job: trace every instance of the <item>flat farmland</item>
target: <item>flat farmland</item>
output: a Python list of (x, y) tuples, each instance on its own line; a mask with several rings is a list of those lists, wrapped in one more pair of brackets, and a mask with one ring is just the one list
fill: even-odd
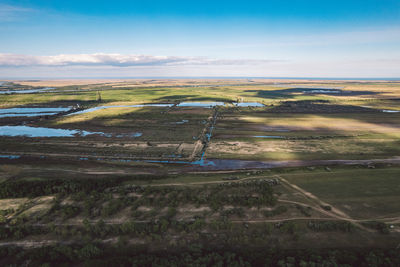
[(13, 245), (24, 248), (43, 248), (45, 244), (80, 244), (83, 240), (96, 242), (101, 246), (145, 246), (156, 251), (172, 248), (178, 251), (196, 244), (212, 248), (225, 247), (245, 247), (251, 250), (304, 248), (309, 249), (354, 248), (367, 249), (371, 247), (394, 248), (399, 244), (400, 113), (399, 82), (276, 80), (247, 80), (170, 80), (29, 81), (5, 83), (0, 87), (0, 245)]
[(319, 159), (360, 159), (393, 157), (399, 155), (400, 151), (399, 135), (400, 125), (400, 113), (391, 113), (367, 110), (363, 112), (345, 113), (336, 113), (334, 106), (328, 114), (329, 105), (325, 106), (322, 113), (311, 113), (311, 106), (309, 112), (297, 113), (295, 106), (292, 111), (286, 110), (277, 113), (273, 107), (255, 109), (244, 111), (229, 111), (223, 112), (214, 132), (214, 137), (208, 149), (208, 158), (240, 158), (264, 160)]
[(338, 208), (346, 213), (356, 219), (377, 219), (388, 218), (388, 222), (396, 220), (400, 214), (399, 205), (400, 197), (399, 168), (387, 168), (348, 170), (342, 170), (333, 168), (331, 172), (319, 173), (309, 173), (286, 175), (282, 175), (285, 179), (311, 193), (326, 202)]
[(76, 115), (72, 114), (52, 119), (47, 119), (32, 123), (30, 127), (41, 127), (63, 129), (77, 129), (95, 134), (84, 136), (76, 136), (72, 138), (35, 138), (31, 139), (23, 137), (3, 138), (3, 152), (13, 153), (18, 152), (31, 152), (40, 153), (44, 156), (48, 153), (59, 153), (74, 154), (82, 157), (95, 156), (111, 156), (120, 157), (156, 159), (170, 158), (183, 159), (191, 157), (197, 141), (203, 138), (209, 123), (209, 118), (212, 113), (212, 109), (184, 107), (180, 108), (147, 106), (138, 108), (113, 107)]

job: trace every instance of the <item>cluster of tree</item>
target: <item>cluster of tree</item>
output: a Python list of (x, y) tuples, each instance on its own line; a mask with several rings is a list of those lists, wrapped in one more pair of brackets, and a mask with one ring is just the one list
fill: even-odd
[(89, 222), (86, 218), (83, 222), (83, 226), (65, 225), (57, 225), (51, 224), (47, 227), (41, 227), (41, 233), (52, 233), (65, 238), (69, 237), (78, 238), (84, 238), (87, 240), (91, 240), (99, 238), (104, 238), (110, 236), (127, 236), (145, 238), (150, 238), (150, 240), (160, 240), (168, 231), (172, 231), (176, 233), (193, 233), (199, 231), (207, 226), (206, 222), (201, 217), (190, 221), (183, 221), (169, 220), (165, 217), (158, 220), (138, 222), (131, 221), (120, 224), (108, 224), (101, 220), (100, 220), (95, 223)]
[(59, 217), (65, 220), (81, 214), (86, 217), (91, 218), (99, 216), (107, 217), (116, 213), (126, 207), (132, 206), (137, 199), (137, 197), (124, 196), (116, 199), (111, 193), (101, 193), (94, 191), (87, 193), (81, 192), (67, 196), (74, 202), (71, 204), (61, 204), (64, 195), (57, 195), (52, 206), (46, 214), (46, 215), (41, 218), (45, 221)]
[(57, 266), (61, 265), (108, 266), (400, 266), (400, 255), (396, 249), (378, 250), (333, 249), (327, 250), (266, 250), (265, 248), (256, 250), (243, 248), (234, 249), (230, 248), (219, 249), (214, 247), (205, 248), (200, 245), (193, 244), (182, 249), (163, 251), (151, 251), (144, 247), (121, 246), (119, 245), (108, 247), (93, 243), (70, 246), (64, 245), (30, 249), (26, 250), (15, 247), (0, 247), (0, 256), (3, 264), (13, 266), (23, 265), (27, 262), (32, 266), (52, 265)]
[(295, 238), (298, 238), (298, 226), (295, 222), (291, 221), (288, 221), (286, 222), (276, 224), (276, 225), (279, 229), (281, 233), (285, 233), (290, 234), (295, 236)]
[(3, 210), (0, 210), (0, 224), (7, 222), (7, 220), (6, 216), (15, 212), (15, 210), (11, 208)]
[(237, 207), (233, 208), (227, 209), (220, 211), (220, 215), (223, 217), (229, 217), (233, 215), (235, 215), (241, 218), (245, 216), (245, 214), (243, 208), (239, 207)]
[(21, 225), (10, 226), (4, 225), (0, 226), (0, 239), (20, 239), (25, 237), (29, 235), (34, 235), (47, 233), (47, 230), (43, 228), (31, 226), (32, 225), (25, 225), (21, 224)]
[(333, 210), (332, 209), (332, 207), (328, 205), (325, 205), (321, 206), (324, 210), (329, 211)]
[[(100, 237), (111, 236), (109, 235), (117, 236), (126, 235), (144, 237), (151, 236), (155, 234), (160, 236), (164, 234), (169, 230), (172, 230), (178, 232), (185, 232), (189, 233), (203, 229), (207, 225), (203, 218), (198, 218), (191, 221), (183, 221), (169, 220), (166, 218), (160, 218), (162, 219), (145, 222), (138, 222), (132, 221), (121, 224), (107, 224), (102, 220), (97, 221), (95, 224), (91, 223), (87, 220), (84, 220), (83, 224), (84, 226), (82, 234), (91, 236), (95, 238)], [(58, 229), (62, 232), (62, 226)]]
[(73, 205), (67, 205), (69, 204), (61, 206), (59, 213), (60, 212), (63, 219), (66, 219), (74, 217), (80, 213), (81, 209), (80, 207)]
[(27, 197), (34, 197), (62, 193), (66, 194), (80, 192), (90, 192), (95, 191), (99, 192), (103, 191), (107, 188), (120, 184), (123, 180), (114, 178), (107, 179), (59, 179), (37, 180), (12, 180), (4, 182), (0, 188), (0, 198)]
[(0, 216), (6, 216), (15, 212), (16, 211), (12, 208), (10, 208), (6, 209), (0, 210)]
[(189, 203), (197, 205), (208, 205), (214, 210), (220, 210), (224, 205), (245, 206), (251, 207), (254, 206), (275, 205), (276, 201), (276, 197), (274, 196), (272, 187), (268, 183), (258, 184), (244, 184), (236, 183), (232, 185), (208, 187), (191, 188), (187, 187), (184, 188), (180, 187), (147, 187), (144, 191), (143, 196), (136, 205), (139, 205), (161, 207), (176, 207), (182, 203)]
[(348, 222), (336, 221), (312, 221), (307, 224), (308, 228), (314, 231), (335, 231), (350, 232), (354, 231), (355, 227), (352, 223)]
[(303, 215), (307, 217), (311, 217), (311, 207), (305, 207), (300, 205), (296, 205), (296, 207)]
[[(47, 183), (43, 181), (32, 181), (30, 190), (24, 185), (22, 191), (21, 196), (26, 194), (29, 190), (29, 195), (38, 195), (58, 192), (52, 206), (46, 214), (35, 219), (45, 222), (49, 222), (55, 218), (68, 219), (76, 216), (81, 215), (87, 218), (92, 218), (100, 217), (107, 218), (126, 208), (131, 208), (133, 218), (153, 219), (162, 215), (161, 209), (168, 207), (168, 211), (163, 216), (169, 219), (173, 218), (177, 212), (177, 206), (182, 205), (182, 203), (189, 204), (209, 206), (215, 211), (219, 210), (222, 217), (228, 217), (235, 215), (242, 218), (245, 214), (244, 209), (240, 206), (251, 206), (272, 205), (276, 202), (271, 185), (263, 184), (257, 186), (246, 184), (223, 187), (219, 186), (209, 187), (144, 187), (132, 188), (141, 195), (122, 194), (115, 191), (105, 190), (107, 186), (115, 184), (120, 181), (108, 181), (101, 180), (80, 180), (81, 182), (74, 180), (51, 180)], [(0, 189), (6, 191), (19, 185), (18, 181), (15, 183), (4, 183), (4, 187)], [(141, 206), (153, 207), (152, 212), (143, 212), (136, 209)], [(62, 200), (67, 196), (72, 203), (66, 204), (62, 204)], [(275, 212), (280, 213), (286, 211), (284, 207), (278, 207)], [(224, 205), (231, 205), (236, 207), (224, 211)], [(9, 195), (12, 193), (5, 193), (2, 195)], [(92, 189), (99, 187), (98, 191)], [(69, 190), (72, 193), (66, 194)]]
[(245, 246), (251, 247), (260, 246), (265, 246), (267, 245), (266, 241), (272, 232), (274, 227), (273, 225), (268, 223), (257, 224), (241, 223), (243, 224), (236, 223), (232, 223), (224, 219), (212, 221), (210, 223), (210, 227), (213, 231), (207, 234), (200, 236), (199, 240), (203, 240), (205, 242), (202, 244), (212, 244), (216, 246), (220, 245), (236, 247)]
[[(108, 224), (101, 220), (94, 223), (84, 220), (83, 226), (63, 225), (54, 225), (50, 224), (49, 227), (43, 227), (42, 233), (51, 233), (64, 238), (72, 238), (82, 240), (92, 240), (118, 236), (127, 238), (132, 237), (145, 239), (149, 242), (159, 241), (168, 242), (170, 235), (179, 235), (182, 242), (204, 241), (205, 243), (226, 244), (234, 245), (243, 244), (253, 244), (256, 242), (259, 244), (265, 244), (266, 237), (270, 234), (273, 228), (273, 224), (250, 225), (246, 223), (241, 224), (233, 223), (225, 218), (213, 220), (207, 224), (203, 218), (197, 218), (190, 221), (183, 221), (169, 220), (165, 217), (159, 220), (138, 222), (132, 221), (121, 224)], [(291, 231), (283, 227), (280, 232), (285, 233)]]
[(362, 222), (363, 225), (370, 228), (377, 230), (382, 233), (384, 234), (388, 234), (389, 233), (389, 229), (388, 225), (382, 222), (374, 221), (368, 221), (366, 222)]
[(288, 210), (286, 206), (279, 206), (274, 209), (272, 210), (267, 210), (263, 212), (264, 216), (267, 217), (271, 217), (279, 215), (287, 212), (287, 210)]
[(103, 194), (95, 193), (88, 196), (83, 202), (83, 209), (85, 217), (98, 217), (96, 216), (108, 217), (113, 215), (118, 212), (127, 207), (131, 207), (136, 205), (137, 197), (123, 196), (118, 198), (114, 198), (111, 194)]

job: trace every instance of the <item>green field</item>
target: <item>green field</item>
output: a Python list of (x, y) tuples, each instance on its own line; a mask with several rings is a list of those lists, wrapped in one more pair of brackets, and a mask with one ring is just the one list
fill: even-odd
[(334, 206), (339, 208), (353, 217), (359, 219), (390, 218), (399, 216), (400, 186), (399, 168), (389, 168), (387, 169), (366, 169), (334, 170), (328, 173), (316, 174), (311, 173), (303, 174), (281, 175), (286, 179)]
[[(0, 118), (0, 127), (21, 126), (88, 131), (96, 134), (56, 137), (0, 136), (0, 244), (11, 244), (24, 249), (43, 248), (45, 244), (70, 244), (77, 246), (88, 244), (99, 246), (122, 246), (134, 250), (143, 247), (156, 251), (182, 251), (194, 244), (216, 250), (221, 247), (246, 248), (250, 250), (289, 250), (300, 247), (307, 249), (355, 248), (364, 249), (377, 248), (394, 249), (400, 241), (400, 167), (400, 114), (398, 110), (399, 84), (390, 82), (288, 81), (279, 85), (267, 80), (243, 81), (202, 80), (148, 81), (143, 80), (94, 83), (41, 81), (41, 86), (58, 86), (53, 91), (34, 94), (0, 94), (0, 108), (23, 107), (73, 107), (77, 110), (59, 114), (27, 117), (21, 116)], [(36, 88), (40, 82), (27, 82), (11, 84), (9, 90)], [(215, 107), (181, 106), (185, 102), (224, 102)], [(342, 88), (340, 93), (317, 92), (319, 87)], [(78, 114), (73, 113), (95, 107), (122, 105)], [(124, 107), (138, 104), (170, 104), (165, 106)], [(242, 106), (247, 102), (255, 102), (262, 107)]]

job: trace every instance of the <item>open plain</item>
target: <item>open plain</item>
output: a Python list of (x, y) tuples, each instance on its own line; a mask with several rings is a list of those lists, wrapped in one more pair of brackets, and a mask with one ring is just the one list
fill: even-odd
[[(276, 80), (267, 79), (187, 80), (103, 80), (5, 81), (0, 88), (0, 246), (38, 252), (51, 246), (57, 255), (71, 264), (73, 257), (96, 257), (100, 246), (112, 246), (116, 255), (125, 247), (134, 247), (138, 256), (143, 250), (174, 255), (184, 248), (194, 253), (200, 248), (211, 252), (229, 248), (237, 253), (232, 256), (236, 262), (244, 255), (253, 255), (250, 263), (256, 265), (263, 261), (257, 251), (289, 251), (300, 248), (308, 250), (303, 261), (318, 264), (329, 264), (313, 256), (312, 250), (326, 259), (336, 249), (336, 262), (343, 258), (347, 248), (356, 251), (359, 258), (370, 254), (371, 249), (383, 249), (393, 261), (394, 267), (400, 240), (400, 81)], [(67, 246), (77, 246), (74, 252), (65, 251)], [(289, 258), (279, 259), (282, 264), (291, 262)], [(271, 265), (277, 264), (278, 258), (271, 258)]]

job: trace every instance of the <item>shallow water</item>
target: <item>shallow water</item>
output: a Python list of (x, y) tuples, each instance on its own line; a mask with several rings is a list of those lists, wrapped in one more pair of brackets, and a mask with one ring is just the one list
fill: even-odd
[(241, 107), (263, 107), (264, 105), (260, 103), (256, 102), (244, 102), (240, 103), (237, 103), (236, 106)]
[(13, 159), (18, 159), (21, 157), (18, 155), (0, 155), (0, 158)]
[(68, 114), (67, 116), (74, 115), (82, 114), (91, 112), (104, 109), (115, 108), (119, 108), (123, 107), (130, 108), (151, 107), (171, 107), (174, 105), (172, 104), (139, 104), (135, 105), (124, 105), (106, 106), (100, 106), (87, 109), (83, 110)]
[[(200, 107), (209, 108), (217, 106), (223, 106), (231, 103), (217, 102), (182, 102), (177, 105), (179, 107)], [(239, 103), (234, 104), (239, 107), (263, 107), (264, 105), (260, 103), (256, 102), (243, 102)]]
[(304, 90), (303, 93), (307, 93), (318, 94), (320, 93), (325, 94), (331, 94), (331, 93), (335, 94), (343, 92), (340, 90), (327, 88), (321, 89), (323, 88), (317, 88), (319, 89)]
[(0, 118), (11, 117), (31, 117), (40, 116), (51, 115), (55, 115), (58, 113), (18, 113), (16, 114), (0, 114)]
[(182, 102), (177, 105), (179, 107), (200, 107), (209, 108), (217, 106), (222, 106), (226, 104), (223, 102)]
[(13, 137), (16, 136), (39, 137), (68, 137), (85, 136), (95, 134), (103, 135), (103, 132), (91, 132), (80, 130), (59, 129), (42, 127), (20, 126), (0, 126), (0, 136), (9, 136)]
[(382, 112), (389, 113), (399, 113), (400, 111), (398, 110), (382, 110)]
[(67, 107), (69, 108), (57, 107), (59, 108), (14, 108), (0, 109), (0, 118), (7, 117), (17, 117), (21, 116), (28, 117), (38, 116), (47, 115), (54, 115), (60, 112), (65, 112), (70, 110), (71, 108)]
[[(146, 104), (126, 105), (104, 106), (100, 106), (87, 109), (68, 114), (67, 116), (82, 114), (91, 112), (104, 109), (115, 108), (122, 108), (124, 107), (129, 108), (152, 107), (171, 107), (175, 105), (173, 104), (153, 103), (155, 104)], [(178, 104), (177, 103), (177, 107), (196, 107), (211, 108), (217, 106), (223, 106), (228, 103), (220, 102), (182, 102)], [(243, 102), (245, 103), (240, 103), (236, 104), (236, 106), (241, 107), (260, 107), (264, 106), (263, 104), (255, 102)], [(178, 123), (176, 124), (180, 124), (182, 123)]]
[(108, 134), (109, 136), (107, 137), (111, 137), (113, 136), (118, 138), (129, 137), (139, 137), (143, 135), (143, 134), (139, 132), (134, 132), (136, 133), (126, 133), (113, 135)]
[[(143, 162), (152, 163), (173, 164), (182, 164), (186, 165), (203, 166), (214, 166), (215, 164), (211, 161), (205, 160), (203, 155), (201, 159), (196, 161), (192, 161), (174, 160), (164, 159), (166, 160), (144, 160), (124, 159), (112, 159), (98, 158), (94, 158), (94, 160), (101, 161), (106, 161), (108, 160), (116, 162), (127, 162), (125, 163), (134, 162)], [(170, 157), (175, 158), (179, 158), (182, 156), (180, 155), (170, 155)], [(86, 157), (82, 157), (78, 159), (85, 161), (90, 159)]]
[(140, 161), (142, 160), (136, 160), (136, 162), (143, 162), (154, 163), (173, 164), (182, 164), (191, 165), (195, 165), (203, 167), (208, 166), (215, 166), (214, 162), (212, 161), (204, 160), (202, 157), (200, 160), (196, 161), (191, 161), (193, 162), (187, 161), (168, 160), (146, 160)]
[[(399, 110), (393, 110), (384, 109), (380, 110), (381, 112), (390, 113), (396, 113), (400, 112)], [(377, 109), (371, 106), (361, 106), (361, 107), (373, 109), (377, 110)]]
[[(209, 161), (205, 161), (206, 165), (201, 166), (206, 170), (227, 170), (250, 169), (263, 169), (285, 167), (317, 166), (338, 165), (338, 164), (349, 165), (358, 165), (363, 164), (368, 165), (372, 161), (377, 163), (382, 162), (397, 164), (400, 162), (400, 157), (393, 157), (395, 158), (386, 159), (378, 160), (380, 159), (372, 160), (314, 160), (306, 161), (298, 160), (276, 161), (255, 161), (245, 160), (223, 159), (210, 159)], [(207, 164), (208, 162), (212, 162), (212, 164)]]
[(61, 129), (41, 127), (21, 126), (0, 126), (0, 136), (7, 136), (14, 137), (18, 136), (35, 137), (75, 137), (93, 135), (99, 135), (107, 137), (115, 137), (119, 138), (126, 137), (133, 138), (142, 136), (142, 133), (138, 132), (130, 133), (117, 134), (98, 132), (91, 132), (82, 130), (78, 130), (74, 129), (73, 130), (65, 129)]
[(184, 124), (188, 122), (189, 122), (189, 120), (185, 120), (184, 118), (184, 120), (177, 122), (174, 123), (177, 124)]
[(20, 90), (14, 90), (0, 91), (0, 94), (22, 94), (37, 93), (41, 92), (56, 89), (52, 87), (47, 87), (45, 88), (36, 89)]
[(252, 136), (255, 138), (266, 138), (281, 139), (285, 137), (281, 136), (271, 136), (265, 135), (267, 136)]
[(49, 108), (45, 107), (47, 108), (14, 108), (0, 109), (0, 114), (15, 113), (32, 113), (51, 112), (62, 112), (70, 110), (72, 108), (65, 108), (61, 107), (55, 108)]

